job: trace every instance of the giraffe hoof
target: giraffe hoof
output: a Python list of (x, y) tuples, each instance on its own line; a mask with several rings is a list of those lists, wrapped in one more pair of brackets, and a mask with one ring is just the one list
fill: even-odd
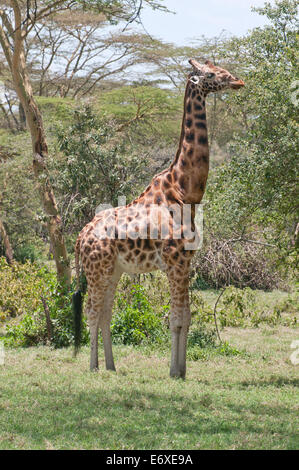
[(186, 372), (184, 371), (170, 371), (170, 377), (176, 379), (180, 379), (185, 380)]

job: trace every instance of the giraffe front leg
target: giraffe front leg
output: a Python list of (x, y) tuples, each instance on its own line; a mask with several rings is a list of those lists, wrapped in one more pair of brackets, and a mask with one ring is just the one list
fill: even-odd
[(173, 377), (178, 377), (179, 375), (179, 343), (180, 327), (170, 326), (171, 330), (171, 355), (170, 376)]
[(191, 315), (189, 301), (189, 293), (188, 288), (185, 295), (184, 307), (182, 321), (182, 326), (180, 331), (179, 340), (179, 365), (178, 363), (179, 371), (179, 375), (181, 378), (185, 378), (186, 372), (186, 357), (187, 345), (188, 333), (191, 321)]
[(185, 378), (186, 372), (186, 361), (187, 339), (190, 322), (190, 311), (185, 309), (181, 309), (181, 311), (175, 309), (172, 315), (173, 319), (173, 323), (171, 320), (171, 331), (172, 337), (171, 354), (171, 358), (170, 377), (176, 377)]
[(171, 309), (170, 326), (172, 338), (171, 351), (171, 356), (170, 377), (176, 377), (185, 378), (186, 372), (186, 358), (187, 338), (191, 317), (189, 305), (189, 292), (188, 294), (189, 280), (188, 273), (184, 273), (183, 277), (178, 277), (177, 273), (171, 270), (168, 275), (170, 285), (171, 299)]
[(104, 349), (105, 361), (106, 369), (109, 370), (116, 371), (116, 370), (113, 357), (112, 346), (111, 334), (110, 327), (110, 321), (108, 322), (103, 323), (105, 324), (101, 324), (101, 328), (103, 341)]

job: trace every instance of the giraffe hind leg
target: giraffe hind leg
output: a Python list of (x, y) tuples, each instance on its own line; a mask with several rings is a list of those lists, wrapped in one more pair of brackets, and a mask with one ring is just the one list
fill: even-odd
[(115, 370), (115, 368), (112, 351), (112, 345), (110, 328), (114, 295), (121, 272), (116, 272), (111, 275), (100, 277), (96, 283), (90, 283), (88, 293), (87, 313), (90, 332), (90, 343), (91, 347), (90, 360), (90, 370), (98, 370), (98, 338), (99, 328), (101, 329), (103, 341), (106, 367), (109, 370)]
[(99, 320), (99, 314), (98, 310), (91, 300), (91, 296), (89, 292), (87, 308), (86, 314), (87, 314), (89, 328), (90, 334), (90, 370), (93, 371), (98, 370), (98, 342)]
[(106, 370), (116, 371), (114, 362), (112, 349), (111, 330), (110, 325), (111, 327), (112, 310), (114, 298), (115, 291), (119, 280), (121, 275), (118, 271), (114, 273), (109, 286), (106, 292), (104, 302), (103, 309), (103, 313), (100, 318), (100, 326), (102, 334), (104, 350)]
[(88, 297), (87, 312), (88, 322), (90, 333), (90, 370), (98, 370), (98, 336), (100, 323), (105, 315), (105, 309), (104, 309), (106, 293), (108, 288), (109, 279), (100, 278), (97, 283), (89, 284), (88, 291)]

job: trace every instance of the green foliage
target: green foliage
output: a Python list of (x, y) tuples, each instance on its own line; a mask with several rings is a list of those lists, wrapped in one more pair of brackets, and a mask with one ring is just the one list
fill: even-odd
[(296, 296), (292, 297), (292, 301), (289, 300), (289, 303), (283, 302), (280, 309), (279, 304), (277, 304), (271, 309), (267, 305), (257, 304), (254, 292), (250, 288), (240, 289), (231, 286), (225, 290), (220, 302), (217, 316), (218, 316), (221, 326), (244, 326), (242, 327), (251, 326), (256, 327), (262, 324), (275, 325), (280, 324), (289, 325), (295, 325), (297, 322)]
[[(272, 326), (281, 324), (287, 326), (293, 326), (297, 324), (298, 308), (298, 295), (296, 292), (288, 294), (287, 298), (273, 302), (270, 304), (266, 301), (262, 301), (257, 292), (249, 288), (240, 289), (232, 286), (225, 289), (219, 300), (216, 310), (217, 319), (221, 327), (258, 327), (259, 325), (266, 324)], [(192, 291), (191, 302), (191, 309), (193, 320), (200, 324), (210, 324), (214, 323), (214, 308), (216, 300), (212, 302), (209, 302), (203, 298), (202, 294), (196, 291)]]
[(58, 133), (59, 148), (64, 152), (66, 158), (52, 161), (52, 172), (53, 184), (59, 199), (64, 225), (67, 230), (78, 230), (93, 218), (97, 205), (106, 203), (117, 207), (119, 196), (131, 197), (138, 187), (145, 175), (145, 159), (132, 153), (115, 133), (112, 123), (103, 122), (93, 113), (89, 107), (82, 111), (75, 111), (73, 124), (67, 128), (59, 128)]
[(8, 324), (6, 328), (6, 335), (4, 339), (4, 344), (14, 347), (25, 347), (34, 346), (40, 344), (46, 344), (46, 331), (44, 323), (39, 315), (35, 313), (31, 314), (25, 313), (22, 318), (18, 324)]
[(229, 95), (228, 104), (245, 124), (244, 129), (231, 140), (229, 147), (230, 159), (220, 168), (216, 169), (211, 179), (207, 194), (209, 203), (206, 209), (215, 231), (228, 234), (252, 233), (261, 232), (260, 239), (275, 244), (279, 249), (279, 258), (276, 253), (272, 256), (285, 262), (287, 255), (294, 250), (294, 234), (298, 217), (298, 208), (296, 204), (298, 193), (297, 183), (298, 167), (297, 161), (299, 136), (298, 131), (298, 102), (296, 88), (298, 84), (298, 49), (296, 32), (298, 28), (298, 19), (296, 14), (298, 2), (291, 0), (279, 0), (273, 6), (266, 4), (265, 8), (256, 10), (270, 19), (271, 25), (263, 28), (256, 28), (250, 34), (241, 39), (231, 41), (227, 54), (239, 62), (240, 73), (246, 84), (242, 93)]
[(156, 315), (152, 306), (149, 302), (148, 298), (143, 287), (139, 285), (134, 285), (130, 292), (129, 297), (119, 296), (117, 300), (117, 311), (113, 314), (111, 329), (113, 341), (117, 343), (138, 345), (144, 342), (151, 343), (163, 341), (166, 333), (162, 320), (162, 318)]
[(216, 332), (215, 330), (202, 325), (198, 325), (197, 328), (191, 330), (188, 336), (188, 347), (192, 347), (197, 346), (201, 348), (210, 347), (215, 347), (217, 343), (217, 337)]
[(36, 246), (31, 243), (27, 243), (29, 244), (24, 244), (16, 247), (14, 251), (14, 258), (21, 263), (25, 263), (27, 261), (33, 262), (38, 260), (40, 257), (40, 253)]
[(241, 290), (231, 286), (225, 290), (223, 295), (221, 299), (221, 307), (218, 313), (218, 317), (220, 321), (221, 326), (238, 326), (243, 323), (252, 316), (254, 305), (254, 296), (252, 291), (249, 287)]
[(181, 122), (182, 102), (182, 96), (171, 90), (162, 89), (154, 86), (144, 85), (126, 86), (114, 89), (99, 96), (98, 103), (99, 110), (109, 119), (115, 120), (122, 129), (127, 132), (130, 139), (142, 145), (151, 143), (153, 139), (158, 140), (163, 139), (163, 144), (172, 142), (174, 138), (177, 139)]
[(5, 258), (0, 258), (0, 320), (4, 321), (16, 317), (32, 312), (37, 310), (40, 302), (41, 296), (46, 294), (46, 285), (50, 280), (52, 275), (45, 268), (41, 268), (28, 262), (24, 264), (15, 262), (12, 267), (7, 264)]
[(218, 356), (245, 356), (247, 353), (244, 351), (240, 351), (236, 348), (232, 346), (226, 341), (219, 344), (217, 337), (216, 331), (206, 325), (200, 324), (189, 332), (188, 338), (187, 359), (194, 361), (203, 360), (207, 360), (213, 357)]
[[(28, 253), (29, 245), (36, 247), (36, 254), (44, 250), (44, 241), (46, 237), (46, 230), (43, 224), (43, 219), (41, 206), (35, 186), (34, 178), (32, 176), (32, 152), (30, 136), (27, 132), (21, 132), (16, 134), (12, 134), (3, 130), (0, 134), (0, 147), (4, 146), (5, 152), (9, 157), (3, 160), (0, 154), (0, 201), (1, 219), (4, 223), (13, 249), (16, 254), (18, 259), (25, 259), (24, 249)], [(20, 258), (18, 256), (20, 252)]]
[(196, 345), (187, 349), (187, 358), (192, 361), (209, 360), (215, 357), (220, 356), (224, 356), (228, 357), (233, 356), (239, 356), (244, 357), (249, 356), (247, 352), (243, 350), (241, 351), (236, 348), (232, 346), (227, 342), (224, 342), (219, 345), (212, 347), (207, 347), (203, 348)]
[[(55, 347), (65, 347), (73, 343), (73, 318), (71, 304), (71, 296), (69, 292), (63, 289), (58, 285), (56, 275), (45, 268), (40, 268), (33, 263), (27, 262), (23, 264), (15, 262), (11, 268), (4, 259), (0, 257), (0, 323), (5, 324), (5, 334), (4, 341), (11, 346), (29, 346), (49, 343)], [(42, 298), (46, 301), (52, 326), (52, 336), (49, 341), (45, 313)], [(83, 344), (88, 343), (88, 336), (85, 319), (84, 321), (83, 334)]]
[[(85, 12), (89, 10), (96, 13), (100, 13), (104, 14), (107, 19), (111, 24), (115, 25), (122, 21), (129, 21), (130, 23), (134, 21), (138, 21), (139, 17), (136, 13), (137, 13), (139, 5), (136, 0), (77, 0), (76, 2), (79, 6), (80, 4)], [(161, 0), (144, 0), (144, 5), (154, 10), (158, 10), (164, 12), (170, 12), (165, 5), (161, 4)]]

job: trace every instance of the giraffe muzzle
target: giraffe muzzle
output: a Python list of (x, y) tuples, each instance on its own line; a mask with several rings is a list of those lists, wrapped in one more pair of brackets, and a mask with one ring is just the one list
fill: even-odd
[(234, 89), (239, 89), (244, 86), (245, 86), (245, 84), (243, 80), (237, 80), (232, 82), (231, 81), (230, 87)]

